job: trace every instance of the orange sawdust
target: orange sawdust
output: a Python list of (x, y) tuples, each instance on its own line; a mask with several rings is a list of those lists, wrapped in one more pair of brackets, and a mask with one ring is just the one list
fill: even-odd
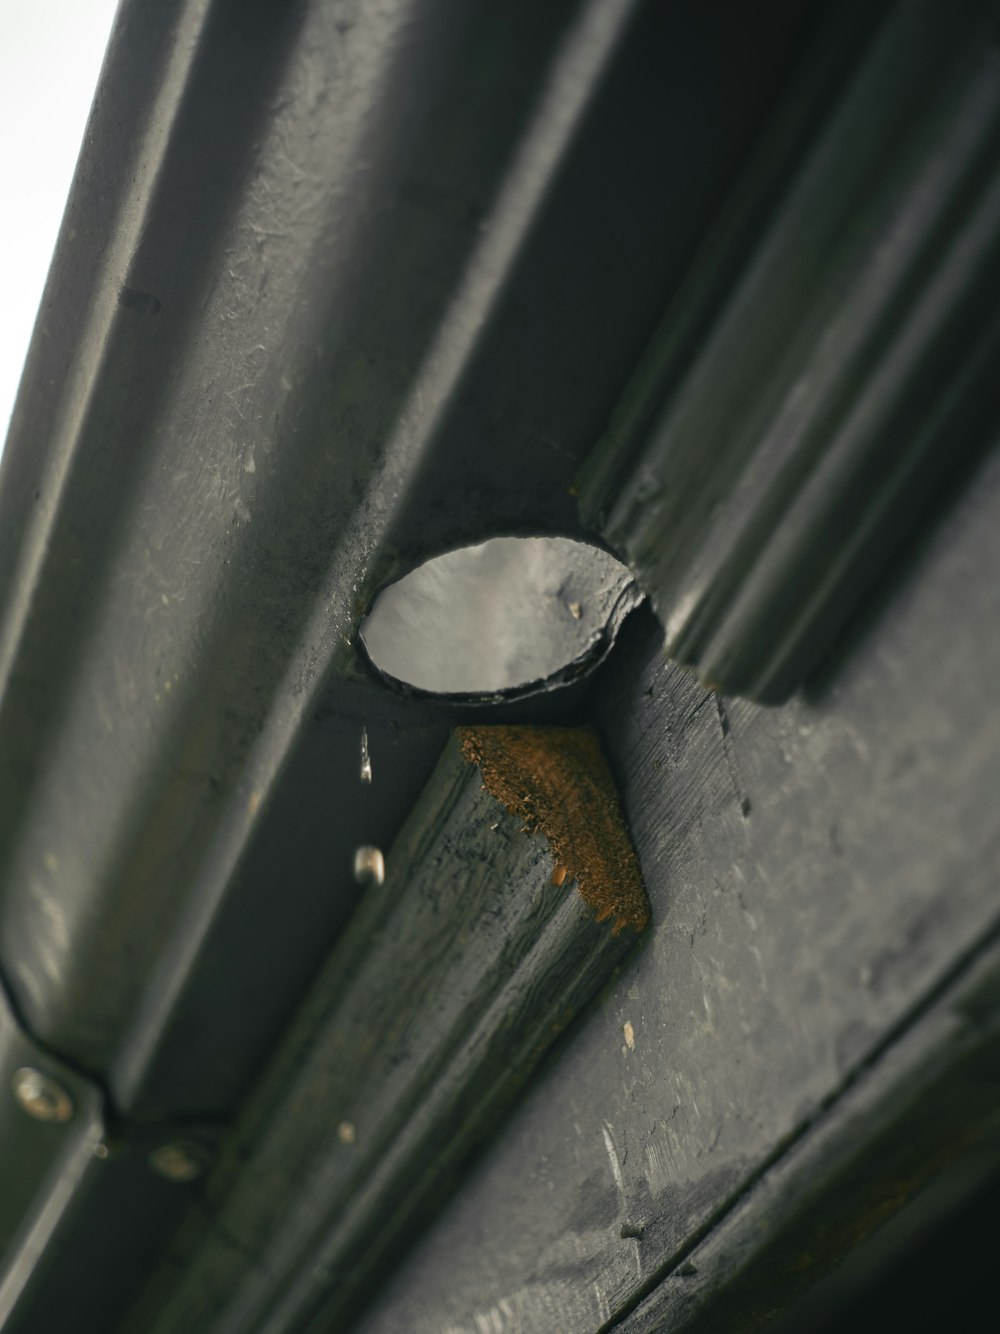
[(550, 844), (556, 869), (552, 877), (555, 884), (575, 882), (580, 898), (593, 910), (598, 921), (614, 918), (613, 934), (628, 926), (639, 933), (648, 922), (649, 906), (638, 863), (621, 811), (617, 791), (597, 736), (591, 729), (548, 726), (469, 726), (456, 729), (463, 756), (481, 770), (485, 788), (529, 829), (540, 831)]

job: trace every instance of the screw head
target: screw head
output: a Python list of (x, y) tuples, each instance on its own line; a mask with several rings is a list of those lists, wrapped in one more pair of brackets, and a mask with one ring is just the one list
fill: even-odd
[(189, 1140), (179, 1140), (165, 1143), (151, 1152), (148, 1161), (153, 1170), (169, 1181), (180, 1184), (193, 1182), (203, 1176), (211, 1164), (212, 1154), (208, 1146), (197, 1141)]
[(354, 859), (354, 877), (357, 883), (362, 886), (381, 886), (385, 880), (385, 865), (383, 853), (379, 848), (372, 846), (361, 846), (356, 849)]
[(12, 1089), (17, 1103), (30, 1118), (43, 1123), (64, 1124), (72, 1118), (74, 1110), (73, 1101), (68, 1091), (53, 1077), (34, 1067), (22, 1067), (15, 1072), (12, 1078)]

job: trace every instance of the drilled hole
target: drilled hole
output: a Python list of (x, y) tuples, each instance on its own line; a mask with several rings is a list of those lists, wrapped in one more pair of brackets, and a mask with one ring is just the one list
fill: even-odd
[(361, 641), (372, 663), (386, 678), (423, 692), (466, 697), (495, 697), (562, 685), (590, 670), (606, 653), (622, 620), (639, 599), (628, 569), (611, 555), (584, 542), (563, 538), (499, 538), (434, 557), (381, 591), (361, 626)]

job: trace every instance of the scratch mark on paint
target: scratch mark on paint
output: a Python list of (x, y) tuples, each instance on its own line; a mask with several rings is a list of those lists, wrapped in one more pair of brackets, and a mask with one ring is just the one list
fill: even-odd
[(745, 788), (739, 766), (734, 753), (731, 737), (731, 723), (721, 694), (714, 694), (716, 709), (722, 736), (722, 745), (727, 768), (741, 814), (745, 820), (749, 817), (752, 807), (750, 798)]
[(612, 1174), (621, 1199), (622, 1206), (624, 1207), (624, 1182), (621, 1164), (612, 1135), (610, 1123), (605, 1122), (602, 1128), (602, 1133), (611, 1168)]
[(612, 1128), (609, 1122), (605, 1121), (602, 1127), (602, 1133), (612, 1173), (619, 1197), (621, 1214), (624, 1221), (620, 1230), (621, 1238), (630, 1240), (634, 1250), (634, 1256), (638, 1278), (642, 1278), (642, 1265), (640, 1241), (645, 1229), (629, 1220), (625, 1188), (622, 1161), (615, 1145)]

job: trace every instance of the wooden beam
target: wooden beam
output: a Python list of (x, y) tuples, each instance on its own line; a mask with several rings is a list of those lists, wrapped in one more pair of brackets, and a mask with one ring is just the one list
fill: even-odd
[(593, 731), (522, 726), (462, 728), (453, 736), (414, 811), (388, 854), (385, 884), (371, 890), (332, 956), (208, 1189), (208, 1222), (187, 1238), (195, 1252), (179, 1283), (172, 1265), (137, 1319), (145, 1330), (175, 1331), (195, 1323), (203, 1334), (304, 1327), (321, 1308), (323, 1328), (345, 1328), (348, 1314), (413, 1229), (423, 1224), (472, 1150), (491, 1134), (542, 1055), (612, 973), (647, 923), (648, 903), (605, 759)]

